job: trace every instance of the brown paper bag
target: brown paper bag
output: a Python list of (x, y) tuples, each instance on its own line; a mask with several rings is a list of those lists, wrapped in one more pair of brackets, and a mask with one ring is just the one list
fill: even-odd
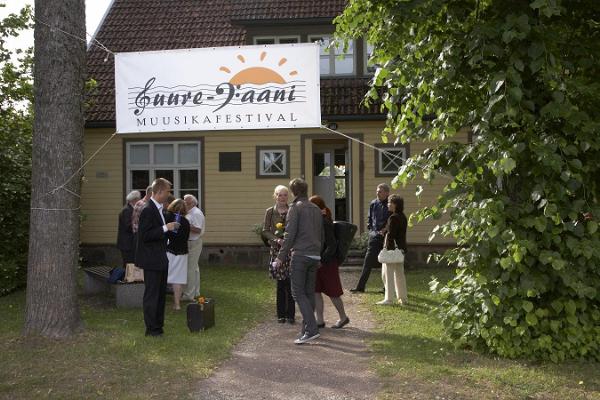
[(126, 265), (125, 282), (131, 283), (132, 282), (142, 282), (144, 281), (144, 277), (143, 270), (135, 266), (135, 264), (131, 263), (127, 263)]

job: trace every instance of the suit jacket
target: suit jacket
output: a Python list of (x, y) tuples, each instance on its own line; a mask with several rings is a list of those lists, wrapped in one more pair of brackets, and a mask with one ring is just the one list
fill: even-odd
[(123, 251), (129, 251), (133, 250), (135, 245), (134, 240), (134, 236), (132, 228), (132, 219), (133, 207), (128, 203), (121, 211), (119, 215), (118, 221), (119, 221), (118, 227), (117, 244), (117, 248)]
[(157, 207), (151, 199), (141, 211), (137, 239), (137, 247), (135, 257), (136, 265), (142, 269), (163, 271), (168, 269), (168, 259), (166, 253), (167, 237), (163, 230), (163, 221)]

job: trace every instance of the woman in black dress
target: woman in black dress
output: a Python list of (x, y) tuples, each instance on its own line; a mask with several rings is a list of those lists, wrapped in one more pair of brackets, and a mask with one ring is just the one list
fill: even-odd
[(320, 196), (312, 196), (309, 200), (320, 208), (323, 214), (323, 223), (325, 234), (325, 241), (321, 253), (321, 266), (317, 270), (315, 292), (315, 310), (318, 327), (321, 328), (325, 326), (323, 313), (324, 307), (322, 293), (326, 294), (331, 300), (339, 315), (338, 321), (331, 328), (338, 329), (351, 322), (345, 312), (344, 305), (341, 296), (343, 292), (338, 269), (340, 263), (337, 252), (337, 241), (335, 237), (331, 211)]

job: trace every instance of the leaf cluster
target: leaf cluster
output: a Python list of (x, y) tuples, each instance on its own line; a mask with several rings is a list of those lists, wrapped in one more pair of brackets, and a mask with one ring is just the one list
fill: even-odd
[[(419, 221), (448, 215), (448, 221), (434, 228), (430, 240), (439, 234), (453, 236), (459, 246), (442, 257), (457, 268), (456, 276), (445, 286), (433, 281), (433, 287), (445, 296), (441, 312), (448, 334), (460, 344), (507, 356), (558, 360), (583, 357), (600, 360), (600, 236), (597, 225), (600, 218), (600, 116), (597, 105), (600, 101), (600, 3), (593, 0), (535, 0), (516, 2), (508, 0), (386, 0), (380, 1), (354, 0), (336, 21), (338, 38), (365, 37), (376, 47), (371, 61), (378, 66), (366, 102), (380, 101), (388, 119), (382, 136), (391, 136), (400, 142), (422, 141), (432, 144), (426, 151), (411, 156), (392, 183), (405, 184), (418, 177), (430, 182), (441, 174), (450, 180), (433, 206), (423, 208), (411, 217)], [(456, 133), (468, 131), (469, 141), (460, 140)]]
[(12, 14), (0, 21), (0, 169), (2, 176), (0, 183), (0, 224), (1, 228), (0, 233), (0, 283), (0, 296), (25, 285), (28, 240), (31, 166), (32, 115), (31, 108), (33, 92), (32, 87), (32, 64), (31, 49), (25, 51), (8, 49), (7, 38), (17, 36), (25, 29), (31, 27), (31, 9), (27, 6), (18, 14)]

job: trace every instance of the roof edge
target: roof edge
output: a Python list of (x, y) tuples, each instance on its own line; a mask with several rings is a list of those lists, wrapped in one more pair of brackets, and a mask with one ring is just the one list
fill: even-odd
[(284, 18), (264, 19), (260, 18), (254, 19), (238, 19), (232, 18), (230, 21), (235, 24), (246, 26), (253, 26), (258, 25), (262, 26), (269, 25), (290, 25), (290, 22), (293, 22), (293, 25), (315, 25), (332, 24), (333, 20), (336, 16), (331, 17), (303, 18)]

